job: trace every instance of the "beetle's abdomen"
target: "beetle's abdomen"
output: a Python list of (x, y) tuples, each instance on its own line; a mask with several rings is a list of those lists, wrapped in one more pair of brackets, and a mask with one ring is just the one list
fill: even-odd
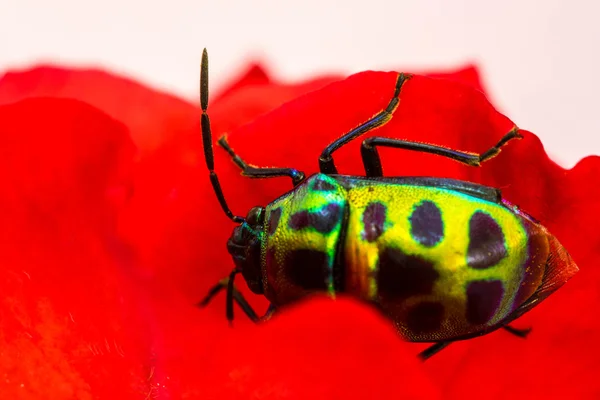
[(346, 291), (377, 304), (392, 319), (403, 336), (412, 341), (431, 341), (444, 340), (482, 333), (504, 320), (540, 286), (548, 253), (548, 242), (545, 230), (502, 205), (449, 190), (419, 186), (376, 183), (351, 188), (347, 191), (349, 212), (344, 250)]
[(336, 279), (334, 268), (342, 231), (346, 202), (345, 191), (334, 179), (322, 174), (317, 174), (308, 179), (293, 191), (281, 197), (266, 207), (266, 220), (262, 252), (263, 282), (266, 297), (276, 306), (288, 303), (318, 291), (325, 291), (333, 295), (335, 291)]

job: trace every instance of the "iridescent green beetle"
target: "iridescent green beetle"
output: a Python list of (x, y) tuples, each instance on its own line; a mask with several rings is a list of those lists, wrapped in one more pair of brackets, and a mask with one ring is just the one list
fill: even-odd
[(389, 121), (397, 107), (402, 86), (412, 76), (399, 73), (393, 96), (386, 109), (326, 147), (319, 160), (321, 172), (306, 178), (302, 172), (288, 168), (258, 168), (250, 166), (234, 153), (224, 137), (218, 141), (247, 176), (257, 178), (289, 176), (295, 188), (264, 207), (253, 207), (245, 218), (233, 215), (226, 203), (214, 167), (210, 122), (206, 112), (208, 103), (208, 63), (206, 49), (202, 57), (201, 80), (202, 134), (205, 156), (213, 188), (222, 207), (229, 218), (238, 224), (226, 245), (236, 265), (230, 276), (213, 287), (200, 305), (206, 305), (216, 293), (227, 287), (227, 318), (233, 320), (233, 301), (237, 302), (251, 319), (259, 321), (256, 314), (233, 285), (235, 275), (241, 273), (251, 290), (266, 297), (271, 303), (270, 311), (317, 292), (348, 294), (373, 304), (393, 321), (399, 333), (409, 341), (435, 343), (419, 355), (425, 360), (452, 342), (486, 334), (502, 327), (512, 333), (524, 337), (528, 331), (510, 327), (508, 323), (525, 313), (565, 283), (578, 269), (565, 249), (539, 222), (504, 199), (498, 189), (458, 180), (424, 177), (383, 177), (377, 146), (392, 147), (437, 154), (475, 167), (497, 155), (504, 144), (521, 136), (516, 126), (493, 147), (481, 155), (456, 151), (437, 146), (382, 137), (371, 137), (363, 141), (361, 151), (366, 177), (338, 175), (332, 157), (333, 152), (357, 137)]

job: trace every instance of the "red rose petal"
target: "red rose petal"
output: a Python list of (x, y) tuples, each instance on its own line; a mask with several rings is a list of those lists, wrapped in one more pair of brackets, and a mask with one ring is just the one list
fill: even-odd
[(213, 95), (211, 100), (213, 103), (218, 102), (221, 97), (225, 97), (230, 95), (239, 89), (242, 89), (249, 86), (264, 85), (268, 85), (272, 84), (270, 76), (262, 64), (257, 63), (248, 65), (240, 76), (230, 79), (230, 81), (223, 90), (218, 93), (218, 95)]
[[(130, 79), (115, 76), (105, 72), (91, 69), (74, 70), (48, 66), (42, 66), (25, 71), (9, 72), (0, 78), (0, 104), (6, 104), (32, 97), (45, 97), (74, 98), (92, 105), (125, 124), (129, 128), (131, 136), (143, 157), (164, 145), (168, 146), (190, 140), (189, 133), (196, 137), (199, 132), (193, 129), (199, 118), (199, 103), (190, 103), (163, 92), (153, 90)], [(278, 106), (285, 102), (306, 92), (317, 89), (340, 77), (323, 77), (297, 85), (288, 85), (272, 82), (262, 67), (258, 65), (250, 65), (247, 73), (229, 83), (219, 92), (212, 93), (215, 101), (215, 114), (219, 114), (225, 107), (225, 118), (216, 118), (217, 131), (228, 130), (250, 121), (257, 116)], [(223, 101), (224, 106), (219, 109), (218, 101)], [(226, 125), (220, 129), (219, 123)], [(239, 95), (233, 95), (240, 91)]]
[[(598, 158), (589, 158), (568, 173), (549, 160), (536, 137), (524, 131), (525, 139), (508, 144), (499, 155), (479, 168), (467, 167), (441, 157), (384, 148), (381, 152), (385, 175), (427, 175), (452, 177), (482, 183), (501, 188), (507, 198), (542, 220), (570, 251), (582, 271), (571, 282), (536, 309), (514, 324), (524, 327), (533, 324), (534, 332), (528, 340), (521, 340), (501, 331), (482, 338), (454, 344), (426, 365), (452, 397), (476, 396), (490, 398), (503, 398), (524, 394), (577, 393), (584, 397), (600, 391), (592, 377), (600, 347), (593, 342), (593, 337), (598, 336), (600, 324), (589, 312), (599, 305), (597, 262), (600, 236), (595, 230), (600, 222), (599, 197), (593, 181), (599, 167)], [(317, 171), (318, 156), (325, 145), (385, 107), (393, 91), (395, 74), (369, 72), (356, 75), (292, 102), (262, 118), (231, 133), (228, 138), (235, 151), (250, 164), (299, 168), (309, 174)], [(489, 104), (482, 93), (457, 83), (414, 76), (402, 90), (398, 109), (390, 122), (372, 134), (438, 144), (452, 148), (482, 153), (497, 142), (514, 125)], [(224, 186), (233, 208), (244, 208), (257, 203), (265, 204), (290, 187), (286, 180), (258, 182), (240, 178)], [(334, 154), (339, 173), (363, 175), (359, 149), (361, 139)], [(555, 378), (564, 370), (565, 379)], [(241, 200), (245, 192), (253, 197)], [(573, 391), (573, 381), (580, 389)]]
[(175, 97), (148, 88), (128, 79), (116, 77), (98, 70), (72, 70), (55, 67), (45, 66), (25, 71), (7, 73), (0, 78), (0, 104), (6, 104), (32, 97), (53, 97), (78, 99), (97, 108), (126, 125), (134, 142), (142, 156), (155, 150), (164, 143), (176, 137), (180, 132), (189, 128), (197, 107)]
[[(136, 193), (123, 225), (123, 231), (136, 245), (145, 266), (153, 266), (149, 274), (159, 274), (163, 281), (173, 279), (190, 299), (197, 299), (210, 285), (228, 272), (232, 264), (225, 250), (225, 241), (232, 229), (230, 222), (221, 214), (207, 177), (198, 127), (197, 123), (188, 133), (179, 135), (177, 140), (168, 143), (150, 158), (143, 161), (137, 178)], [(239, 82), (252, 82), (245, 86), (240, 83), (231, 84), (239, 90), (225, 90), (224, 95), (216, 95), (209, 107), (213, 133), (215, 139), (292, 98), (315, 90), (338, 78), (326, 77), (295, 85), (262, 82), (251, 76), (257, 71), (250, 71), (250, 77), (242, 77)], [(239, 177), (239, 171), (215, 144), (216, 165), (228, 196), (237, 200), (232, 206), (234, 212), (242, 212), (255, 204), (261, 204), (288, 189), (290, 184), (279, 179), (262, 183)], [(260, 161), (261, 152), (275, 153), (276, 157), (283, 158), (290, 148), (290, 139), (276, 143), (271, 139), (252, 132), (247, 143)], [(302, 121), (306, 130), (288, 128), (297, 122), (285, 119), (290, 110), (287, 104), (283, 109), (280, 126), (274, 127), (271, 118), (268, 127), (275, 136), (296, 139), (298, 130), (303, 135), (312, 133), (313, 123), (309, 119)], [(438, 74), (480, 88), (481, 84), (474, 68), (465, 68), (454, 73)], [(355, 118), (347, 126), (351, 127), (374, 112), (365, 102), (355, 102), (354, 107), (360, 111), (358, 117), (350, 111), (343, 111), (347, 118)], [(329, 118), (328, 113), (335, 101), (319, 91), (319, 96), (310, 95), (310, 102), (322, 95), (324, 99), (310, 109), (318, 109)], [(372, 93), (379, 98), (382, 108), (389, 99), (372, 88)], [(353, 95), (355, 87), (347, 87), (340, 98)], [(271, 164), (265, 158), (264, 165), (286, 165), (275, 158)], [(151, 227), (144, 223), (150, 214), (154, 219)], [(305, 146), (309, 139), (304, 138), (298, 141), (298, 146)], [(316, 164), (316, 159), (305, 156), (304, 161)], [(264, 309), (265, 303), (257, 299), (255, 305)], [(242, 128), (233, 138), (244, 135)], [(329, 137), (335, 137), (335, 131), (329, 130)], [(254, 129), (264, 129), (253, 122)], [(347, 85), (346, 81), (332, 85)], [(301, 99), (290, 103), (292, 107)], [(264, 192), (266, 186), (273, 190)], [(241, 190), (233, 191), (237, 185)], [(321, 140), (323, 147), (327, 141)]]
[[(483, 397), (488, 398), (556, 396), (594, 397), (600, 391), (596, 384), (598, 348), (594, 341), (599, 329), (593, 310), (598, 304), (598, 233), (598, 195), (593, 183), (598, 172), (598, 158), (589, 158), (568, 173), (548, 160), (536, 136), (525, 132), (525, 139), (506, 146), (501, 154), (477, 170), (434, 156), (388, 149), (381, 150), (385, 174), (450, 176), (500, 187), (506, 197), (543, 221), (570, 251), (582, 271), (566, 286), (517, 322), (516, 326), (535, 326), (529, 339), (521, 340), (503, 332), (453, 345), (424, 365), (437, 384), (444, 388), (445, 397)], [(375, 364), (364, 352), (372, 340), (381, 340), (392, 356), (387, 358), (378, 353), (381, 381), (374, 375), (366, 375), (382, 398), (400, 392), (390, 374), (399, 368), (395, 359), (413, 363), (402, 354), (423, 346), (392, 341), (397, 338), (385, 330), (385, 322), (368, 322), (369, 328), (357, 329), (353, 324), (369, 318), (344, 303), (328, 305), (313, 300), (296, 310), (283, 311), (279, 319), (255, 330), (239, 311), (234, 330), (227, 330), (221, 295), (209, 309), (198, 311), (156, 300), (153, 310), (161, 315), (161, 333), (153, 332), (155, 346), (161, 336), (155, 371), (140, 392), (154, 396), (180, 392), (193, 397), (209, 394), (247, 398), (247, 394), (273, 396), (283, 393), (302, 396), (314, 389), (328, 395), (361, 393), (359, 387), (350, 385), (352, 392), (338, 392), (332, 388), (344, 387), (348, 380), (328, 366), (326, 359), (338, 357), (346, 363), (335, 364), (342, 372), (351, 359), (361, 360), (363, 366)], [(48, 93), (70, 93), (109, 108), (122, 119), (143, 151), (136, 180), (134, 201), (130, 202), (121, 227), (141, 257), (144, 267), (157, 278), (157, 292), (166, 290), (170, 281), (191, 301), (200, 297), (205, 289), (229, 271), (232, 265), (223, 245), (233, 225), (222, 215), (207, 179), (200, 145), (197, 108), (140, 87), (112, 85), (111, 78), (103, 81), (104, 91), (92, 77), (89, 84), (71, 77), (56, 89), (54, 77), (48, 80)], [(317, 158), (325, 145), (386, 106), (393, 91), (394, 73), (363, 73), (303, 96), (246, 126), (242, 124), (293, 97), (318, 88), (335, 77), (295, 87), (271, 83), (255, 69), (216, 97), (209, 108), (216, 138), (226, 131), (235, 150), (251, 164), (300, 167), (309, 173), (317, 171)], [(468, 68), (463, 76), (441, 80), (415, 76), (402, 90), (400, 106), (391, 122), (373, 134), (434, 143), (463, 150), (483, 152), (512, 127), (510, 120), (495, 111), (482, 93), (460, 83), (482, 88)], [(216, 148), (217, 168), (232, 209), (239, 214), (253, 205), (264, 204), (291, 187), (287, 179), (258, 181), (243, 178), (221, 149)], [(362, 174), (358, 141), (334, 154), (340, 173)], [(135, 360), (145, 360), (148, 340), (140, 332), (150, 335), (142, 320), (142, 328), (122, 338), (137, 343)], [(6, 100), (22, 92), (34, 93), (37, 86), (24, 80), (7, 93), (6, 76), (0, 83), (0, 99)], [(436, 396), (419, 369), (414, 379), (423, 392), (401, 392)], [(298, 348), (286, 346), (285, 338), (309, 338)], [(126, 185), (118, 184), (106, 193), (127, 193)], [(330, 339), (340, 337), (340, 332), (349, 333), (338, 348)], [(76, 213), (110, 229), (91, 213)], [(113, 103), (116, 97), (132, 91), (128, 102)], [(326, 316), (315, 326), (308, 322), (322, 311)], [(109, 272), (116, 281), (108, 287), (123, 285), (119, 273)], [(106, 195), (118, 207), (124, 197)], [(82, 308), (97, 309), (89, 304), (76, 295)], [(251, 302), (262, 307), (265, 302), (252, 295)], [(127, 368), (128, 364), (115, 366), (109, 361), (105, 368)], [(32, 249), (47, 239), (43, 237), (31, 243)], [(94, 89), (104, 96), (94, 101)], [(153, 106), (137, 108), (144, 101)], [(31, 193), (37, 191), (37, 183), (31, 185)], [(126, 377), (115, 384), (125, 386)], [(46, 249), (44, 259), (52, 253)]]
[(453, 71), (449, 71), (445, 69), (439, 72), (429, 72), (422, 75), (432, 78), (436, 78), (443, 79), (471, 86), (476, 89), (484, 93), (487, 93), (485, 89), (477, 67), (473, 65), (468, 65)]
[(0, 384), (0, 399), (133, 398), (149, 391), (150, 351), (151, 340), (148, 323), (132, 287), (122, 270), (128, 261), (114, 240), (115, 210), (123, 205), (112, 196), (129, 185), (133, 146), (123, 126), (90, 106), (74, 100), (33, 99), (0, 107), (0, 167), (1, 175), (0, 194), (2, 221), (0, 225), (1, 282), (0, 319), (0, 370), (4, 372)]
[[(198, 246), (211, 243), (206, 239), (221, 238), (221, 242), (208, 248), (222, 250), (225, 239), (231, 227), (223, 217), (207, 220), (206, 209), (216, 205), (206, 178), (198, 122), (198, 106), (147, 88), (132, 81), (94, 70), (68, 70), (52, 67), (40, 67), (29, 71), (6, 74), (0, 81), (0, 104), (38, 95), (77, 98), (94, 106), (126, 124), (139, 151), (140, 163), (137, 168), (135, 190), (127, 211), (121, 220), (121, 231), (136, 248), (145, 272), (163, 282), (173, 281), (193, 300), (208, 285), (202, 281), (212, 281), (230, 266), (229, 258), (219, 250), (208, 256), (197, 250)], [(273, 81), (260, 65), (251, 65), (247, 72), (224, 87), (219, 93), (212, 91), (210, 113), (215, 137), (232, 130), (287, 101), (340, 79), (340, 75), (321, 77), (297, 84), (286, 84)], [(448, 77), (481, 88), (475, 68), (468, 67), (451, 73), (435, 73), (436, 77)], [(217, 151), (219, 169), (231, 163)], [(239, 175), (235, 169), (229, 169), (231, 175)], [(153, 223), (146, 223), (150, 217)]]
[[(212, 284), (229, 272), (232, 264), (225, 250), (225, 242), (232, 229), (231, 223), (221, 214), (208, 179), (203, 157), (199, 125), (195, 116), (196, 125), (185, 134), (180, 134), (177, 140), (166, 143), (160, 150), (142, 162), (136, 182), (136, 193), (123, 223), (123, 231), (136, 245), (143, 265), (152, 267), (148, 273), (161, 275), (163, 280), (174, 280), (190, 300), (196, 300)], [(239, 82), (251, 82), (251, 85), (231, 84), (238, 90), (226, 90), (222, 96), (217, 95), (215, 101), (210, 101), (209, 109), (214, 139), (291, 99), (315, 90), (338, 78), (326, 77), (295, 85), (286, 85), (279, 83), (261, 83), (262, 78), (242, 77)], [(304, 149), (299, 156), (316, 166), (316, 157), (311, 158), (305, 147), (312, 138), (296, 139), (298, 131), (302, 137), (309, 133), (318, 136), (313, 127), (315, 121), (302, 120), (302, 128), (290, 129), (298, 121), (286, 119), (291, 107), (303, 100), (303, 96), (282, 108), (279, 126), (274, 126), (273, 114), (269, 114), (268, 127), (252, 124), (254, 130), (240, 146), (247, 144), (257, 158), (246, 157), (250, 160), (259, 160), (263, 152), (273, 153), (276, 158), (264, 159), (263, 164), (285, 166), (283, 159), (290, 150), (290, 139), (276, 143), (255, 131), (265, 129), (276, 137), (284, 137), (299, 141), (296, 149)], [(216, 164), (227, 196), (237, 200), (231, 206), (235, 212), (242, 213), (254, 205), (263, 204), (289, 188), (289, 183), (279, 180), (256, 182), (239, 176), (239, 171), (219, 147), (215, 145)], [(320, 91), (318, 95), (310, 95), (310, 103), (322, 97), (318, 104), (309, 104), (308, 116), (314, 110), (320, 109), (319, 118), (330, 118), (328, 113), (335, 101), (327, 93), (342, 85), (347, 90), (338, 97), (352, 96), (356, 89), (343, 81)], [(351, 127), (373, 114), (375, 107), (367, 107), (368, 100), (353, 104), (359, 115), (347, 110), (332, 120), (352, 118), (346, 126)], [(481, 85), (474, 68), (466, 68), (453, 73), (435, 75), (439, 77), (446, 76), (480, 89)], [(387, 105), (388, 95), (379, 93), (374, 86), (371, 91), (381, 104), (380, 108)], [(232, 140), (245, 134), (247, 129), (241, 128), (232, 135)], [(265, 308), (264, 302), (257, 299), (255, 305), (260, 308)], [(153, 219), (151, 227), (146, 224), (149, 214)], [(337, 134), (330, 129), (327, 133), (331, 139)], [(318, 152), (327, 142), (320, 139)], [(460, 97), (460, 90), (455, 90), (456, 96)], [(359, 80), (357, 87), (364, 83)]]
[(340, 299), (335, 303), (328, 299), (317, 298), (307, 303), (292, 307), (259, 328), (232, 336), (227, 344), (222, 342), (218, 352), (218, 362), (211, 363), (204, 376), (209, 390), (206, 394), (208, 398), (315, 399), (350, 399), (383, 398), (434, 399), (441, 397), (423, 371), (423, 367), (407, 344), (399, 340), (391, 327), (369, 307), (347, 299)]
[[(534, 164), (527, 160), (545, 158), (538, 140), (530, 136), (523, 144), (531, 150), (514, 155), (510, 162), (520, 165), (531, 165), (538, 179), (515, 179), (515, 185), (510, 187), (512, 196), (522, 198), (523, 202), (538, 198), (538, 206), (547, 222), (581, 269), (575, 277), (543, 303), (514, 323), (520, 327), (532, 327), (533, 331), (526, 340), (520, 340), (504, 332), (495, 333), (484, 338), (471, 341), (470, 349), (464, 350), (453, 359), (450, 354), (445, 354), (430, 363), (433, 373), (445, 375), (445, 384), (452, 399), (467, 396), (482, 396), (492, 399), (519, 397), (527, 392), (540, 398), (596, 398), (600, 392), (600, 384), (597, 379), (599, 371), (600, 346), (595, 341), (600, 335), (600, 322), (593, 311), (600, 305), (600, 270), (597, 265), (600, 255), (600, 237), (595, 228), (600, 224), (599, 189), (592, 183), (600, 171), (600, 157), (587, 157), (572, 169), (566, 171), (549, 162)], [(449, 369), (456, 371), (448, 376), (448, 364), (463, 367)], [(531, 191), (526, 186), (527, 182), (531, 182)], [(485, 372), (479, 368), (485, 362)], [(523, 176), (529, 170), (523, 167)]]

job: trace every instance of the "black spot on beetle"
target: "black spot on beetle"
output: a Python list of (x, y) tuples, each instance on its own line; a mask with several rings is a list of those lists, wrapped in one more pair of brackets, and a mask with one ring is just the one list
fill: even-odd
[(387, 209), (385, 205), (379, 202), (370, 202), (367, 206), (363, 214), (362, 221), (363, 219), (364, 230), (361, 236), (370, 243), (378, 239), (384, 231), (384, 225), (386, 217), (386, 213)]
[(314, 183), (313, 186), (313, 190), (320, 191), (333, 191), (335, 190), (335, 186), (331, 183), (325, 180), (321, 179), (317, 179)]
[(440, 329), (444, 315), (444, 309), (443, 305), (437, 302), (425, 301), (416, 305), (409, 309), (406, 318), (407, 327), (413, 332), (418, 334), (432, 332)]
[(321, 251), (309, 249), (297, 249), (289, 252), (286, 258), (286, 270), (289, 278), (292, 282), (301, 287), (308, 290), (326, 290), (328, 286), (328, 281), (331, 273), (329, 263), (329, 258), (327, 254)]
[(288, 223), (289, 227), (295, 230), (300, 230), (311, 227), (321, 233), (326, 234), (331, 232), (339, 222), (341, 218), (341, 207), (336, 203), (331, 203), (318, 210), (310, 212), (305, 210), (294, 213), (290, 218)]
[(305, 228), (309, 226), (310, 225), (309, 220), (309, 212), (305, 210), (293, 214), (290, 218), (288, 223), (289, 227), (295, 230), (300, 230)]
[(411, 234), (415, 241), (425, 246), (430, 247), (434, 246), (442, 240), (444, 233), (444, 229), (441, 211), (433, 201), (423, 201), (414, 209), (409, 219), (411, 226)]
[(332, 231), (339, 222), (341, 218), (341, 207), (336, 203), (331, 203), (326, 206), (322, 209), (318, 211), (310, 214), (314, 219), (311, 225), (318, 231), (322, 233), (328, 233)]
[(268, 224), (268, 233), (270, 236), (274, 234), (278, 226), (280, 218), (281, 218), (282, 210), (280, 207), (277, 208), (271, 211)]
[(381, 252), (378, 265), (377, 280), (378, 294), (386, 298), (407, 298), (416, 295), (431, 294), (435, 281), (439, 278), (439, 274), (435, 269), (432, 263), (418, 256), (404, 254), (402, 251), (392, 248), (387, 248)]
[(490, 321), (498, 309), (502, 301), (504, 294), (504, 288), (501, 280), (494, 280), (492, 281), (474, 281), (470, 283), (467, 288), (467, 312), (466, 317), (468, 322), (472, 324), (484, 324)]
[(478, 211), (471, 218), (469, 224), (469, 243), (467, 251), (467, 263), (471, 268), (482, 269), (489, 268), (495, 265), (503, 259), (507, 254), (504, 234), (500, 226), (491, 216), (484, 212)]

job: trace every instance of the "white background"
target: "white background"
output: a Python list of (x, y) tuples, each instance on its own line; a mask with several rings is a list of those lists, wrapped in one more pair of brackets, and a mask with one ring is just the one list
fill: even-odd
[(112, 0), (96, 1), (74, 0), (0, 0), (0, 70), (23, 68), (42, 61), (79, 66), (99, 66), (134, 77), (147, 84), (195, 100), (201, 48), (208, 47), (211, 55), (211, 75), (216, 86), (241, 68), (248, 59), (267, 61), (274, 75), (285, 80), (301, 79), (320, 72), (350, 73), (368, 69), (415, 69), (451, 67), (474, 61), (480, 66), (485, 83), (496, 106), (520, 126), (539, 134), (551, 155), (564, 166), (571, 166), (580, 158), (589, 154), (600, 154), (600, 6), (594, 0), (419, 0), (357, 1), (309, 0), (294, 1), (276, 0), (229, 1), (219, 0)]

